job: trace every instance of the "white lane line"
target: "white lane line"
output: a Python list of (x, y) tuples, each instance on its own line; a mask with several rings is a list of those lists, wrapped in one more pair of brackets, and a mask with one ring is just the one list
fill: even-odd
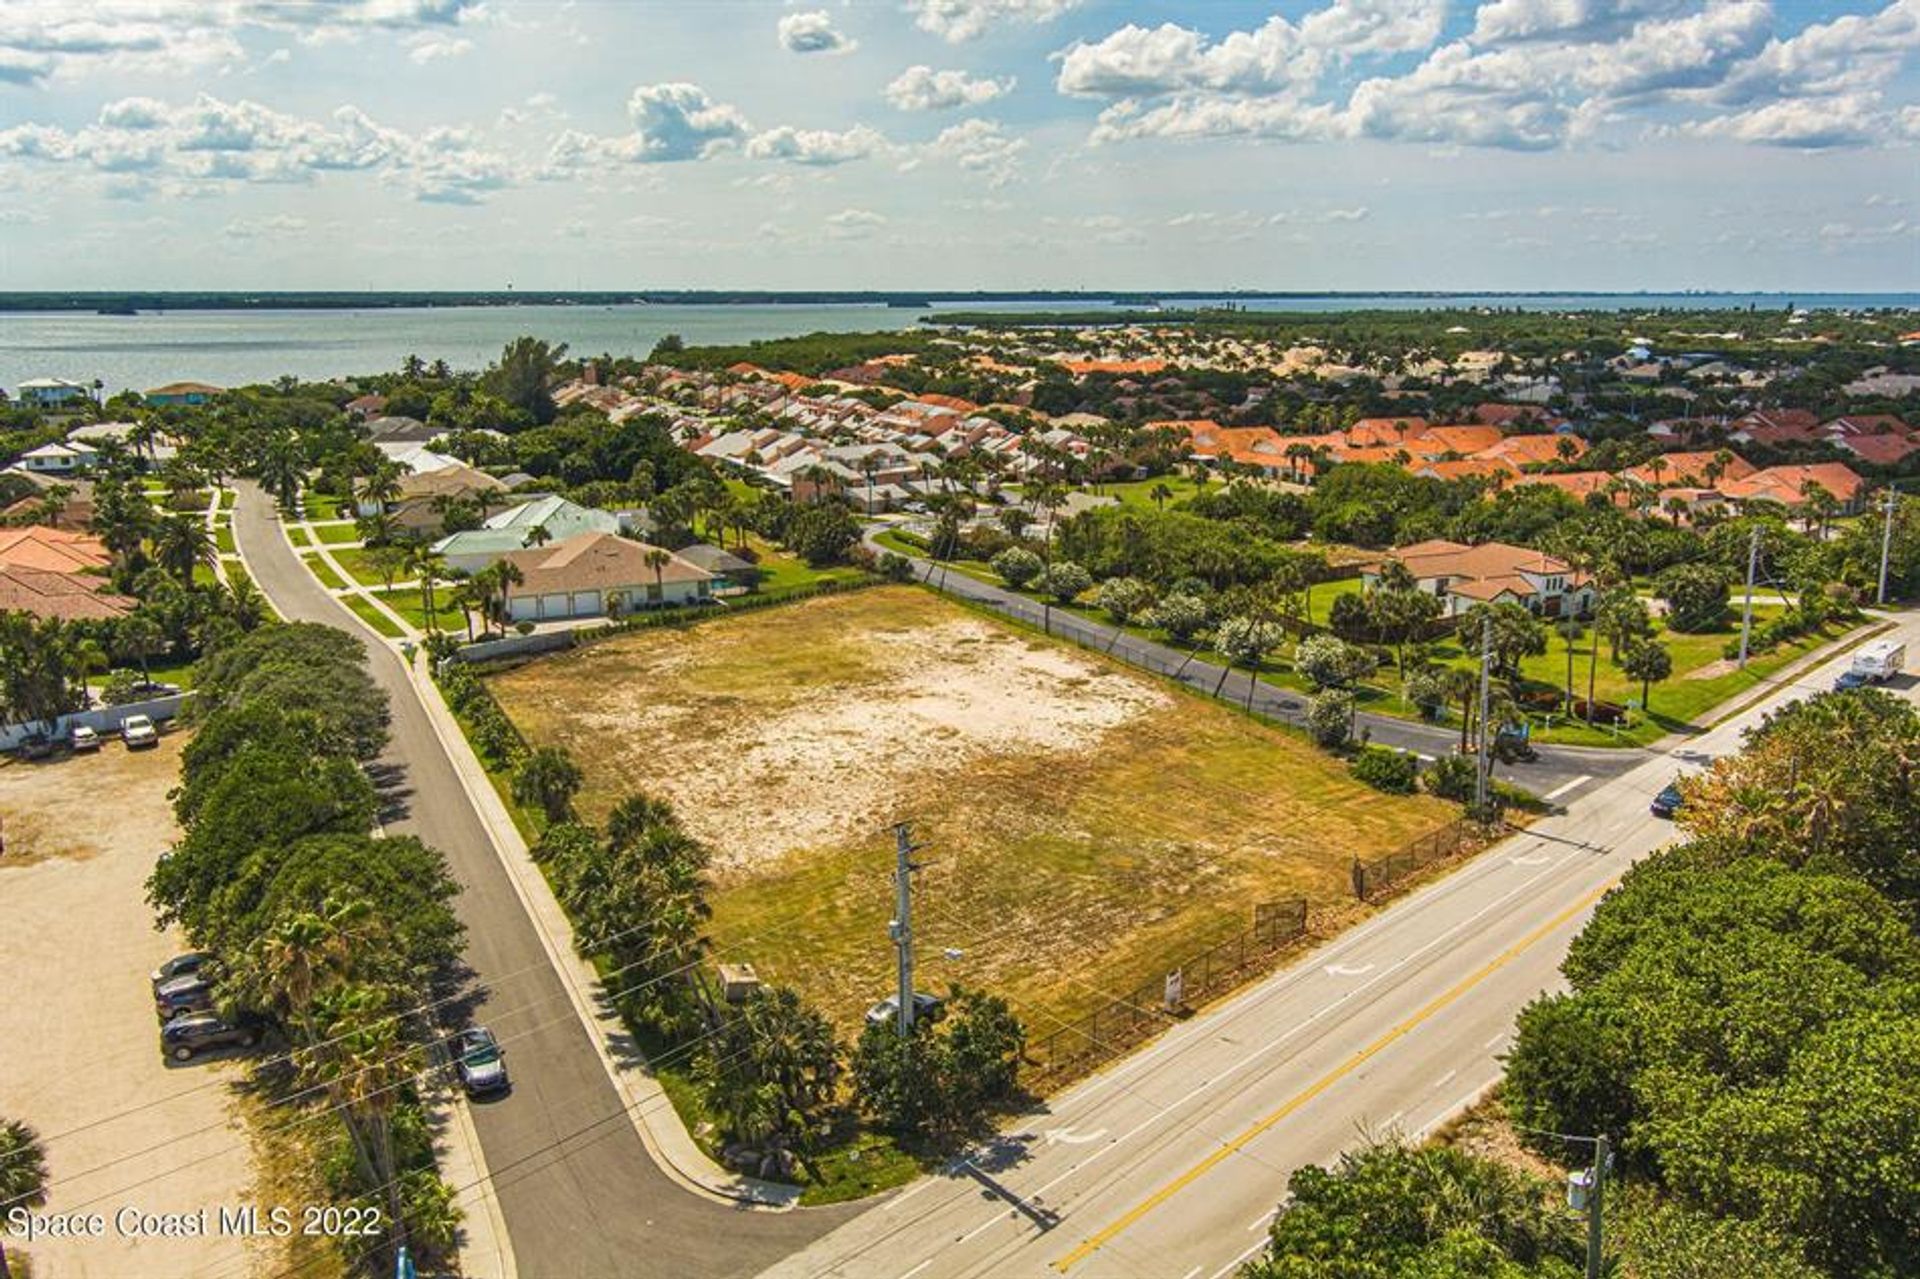
[(1405, 1113), (1404, 1109), (1395, 1111), (1382, 1122), (1382, 1128), (1388, 1130), (1392, 1130), (1399, 1121), (1404, 1117)]
[(1324, 971), (1330, 976), (1341, 977), (1364, 976), (1375, 968), (1375, 964), (1350, 965), (1340, 964), (1326, 965)]
[(930, 1175), (922, 1178), (920, 1183), (902, 1192), (882, 1205), (883, 1210), (890, 1211), (906, 1200), (933, 1186), (959, 1169), (949, 1169), (938, 1176)]
[(929, 1258), (924, 1260), (918, 1265), (903, 1274), (899, 1279), (909, 1279), (931, 1266), (933, 1262), (933, 1258)]
[(1251, 1231), (1264, 1228), (1271, 1222), (1278, 1209), (1270, 1209), (1262, 1214), (1247, 1226), (1246, 1230)]
[(1203, 1267), (1196, 1265), (1181, 1278), (1184, 1279), (1196, 1279), (1203, 1273)]
[(1570, 792), (1593, 779), (1590, 775), (1582, 775), (1577, 777), (1541, 797), (1546, 801), (1550, 801)]
[(1241, 1253), (1226, 1265), (1215, 1272), (1209, 1279), (1219, 1279), (1235, 1271), (1245, 1262), (1268, 1245), (1268, 1241), (1262, 1240)]
[(1507, 1038), (1506, 1032), (1502, 1032), (1489, 1039), (1482, 1047), (1489, 1049), (1495, 1048)]
[(1455, 1078), (1459, 1073), (1457, 1068), (1450, 1070), (1431, 1085), (1430, 1091), (1436, 1091), (1445, 1086)]

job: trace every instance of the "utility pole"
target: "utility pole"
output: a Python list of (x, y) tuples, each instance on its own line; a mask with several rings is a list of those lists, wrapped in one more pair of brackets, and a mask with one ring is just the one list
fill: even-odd
[(1602, 1279), (1603, 1267), (1603, 1207), (1605, 1187), (1610, 1159), (1609, 1139), (1603, 1132), (1596, 1140), (1588, 1207), (1588, 1228), (1586, 1270), (1586, 1279)]
[(896, 1023), (898, 1033), (903, 1039), (911, 1034), (914, 1022), (913, 954), (911, 920), (911, 874), (921, 867), (910, 859), (918, 847), (911, 842), (910, 823), (895, 823), (896, 847), (895, 889), (896, 893), (895, 918), (889, 923), (889, 934), (896, 947), (898, 981)]
[(1484, 818), (1488, 807), (1492, 753), (1492, 740), (1488, 721), (1490, 705), (1490, 678), (1492, 659), (1492, 614), (1490, 605), (1483, 622), (1481, 665), (1478, 704), (1479, 726), (1479, 746), (1476, 777), (1476, 809), (1479, 815), (1476, 820)]
[(1751, 534), (1748, 566), (1746, 574), (1745, 597), (1738, 667), (1743, 670), (1748, 660), (1752, 614), (1753, 594), (1760, 541), (1760, 528), (1756, 525)]
[(1887, 602), (1890, 554), (1893, 520), (1898, 500), (1897, 491), (1890, 485), (1887, 492), (1884, 508), (1885, 513), (1876, 602), (1883, 607)]

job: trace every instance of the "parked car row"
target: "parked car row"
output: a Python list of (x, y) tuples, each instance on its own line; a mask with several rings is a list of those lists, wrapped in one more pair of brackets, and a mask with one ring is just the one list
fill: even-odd
[[(99, 751), (102, 743), (100, 731), (88, 725), (75, 725), (63, 739), (41, 732), (32, 732), (23, 737), (16, 749), (22, 759), (39, 760), (51, 757), (60, 746), (64, 745), (74, 754)], [(151, 717), (143, 713), (127, 716), (119, 730), (120, 739), (129, 750), (141, 749), (158, 746), (160, 730)]]
[(230, 1046), (251, 1047), (261, 1039), (264, 1028), (256, 1018), (238, 1017), (230, 1020), (215, 1011), (209, 969), (213, 956), (204, 952), (187, 952), (168, 960), (150, 973), (150, 983), (160, 1024), (160, 1041), (163, 1054), (182, 1063), (207, 1050)]

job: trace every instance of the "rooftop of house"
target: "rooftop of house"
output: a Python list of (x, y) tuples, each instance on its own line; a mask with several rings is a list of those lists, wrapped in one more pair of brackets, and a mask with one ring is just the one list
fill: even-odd
[(202, 382), (188, 381), (179, 381), (146, 390), (143, 394), (147, 397), (164, 396), (201, 395), (214, 395), (222, 393), (225, 388)]
[(710, 581), (714, 574), (671, 552), (657, 566), (649, 562), (651, 553), (661, 549), (607, 532), (579, 534), (545, 546), (515, 551), (501, 557), (519, 568), (523, 580), (513, 591), (522, 594), (543, 594), (632, 588), (639, 585)]
[(19, 527), (0, 528), (0, 566), (70, 573), (106, 567), (113, 561), (103, 541), (91, 534), (33, 524)]
[[(1523, 574), (1569, 576), (1575, 585), (1585, 580), (1584, 575), (1576, 574), (1566, 562), (1541, 550), (1499, 542), (1470, 545), (1442, 539), (1432, 539), (1389, 551), (1385, 558), (1400, 561), (1417, 579), (1438, 578), (1479, 581), (1518, 578)], [(1385, 559), (1361, 566), (1364, 572), (1377, 572)]]
[(1719, 488), (1728, 496), (1743, 500), (1772, 500), (1791, 507), (1805, 503), (1805, 487), (1809, 484), (1816, 485), (1835, 500), (1844, 503), (1857, 499), (1866, 488), (1866, 481), (1843, 462), (1823, 462), (1770, 467), (1734, 481), (1722, 480)]
[(104, 579), (84, 573), (53, 571), (0, 563), (0, 612), (25, 612), (41, 618), (55, 618), (70, 621), (115, 619), (135, 608), (136, 600), (112, 592)]

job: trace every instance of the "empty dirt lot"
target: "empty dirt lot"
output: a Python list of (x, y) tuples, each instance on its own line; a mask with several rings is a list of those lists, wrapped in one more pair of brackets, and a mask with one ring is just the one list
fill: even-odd
[(246, 1203), (254, 1177), (248, 1132), (237, 1118), (229, 1082), (240, 1079), (239, 1063), (209, 1060), (172, 1067), (159, 1054), (148, 972), (182, 947), (178, 939), (155, 932), (143, 885), (158, 855), (177, 836), (166, 794), (176, 781), (181, 736), (173, 735), (154, 750), (133, 754), (111, 740), (96, 754), (34, 764), (0, 763), (0, 811), (6, 838), (0, 865), (0, 900), (6, 903), (0, 958), (11, 992), (0, 1003), (0, 1116), (25, 1120), (47, 1139), (51, 1197), (44, 1211), (106, 1214), (105, 1238), (8, 1243), (32, 1257), (35, 1276), (238, 1276), (272, 1258), (236, 1238), (126, 1238), (112, 1220), (121, 1208), (171, 1214)]
[(1039, 1022), (1080, 1011), (1102, 991), (1120, 993), (1193, 949), (1246, 927), (1254, 903), (1296, 895), (1343, 902), (1351, 856), (1385, 850), (1449, 821), (1452, 812), (1435, 800), (1390, 798), (1352, 781), (1343, 766), (1305, 743), (1091, 654), (1013, 629), (911, 587), (891, 587), (820, 599), (680, 630), (642, 632), (495, 676), (495, 694), (531, 740), (568, 746), (588, 774), (581, 807), (594, 818), (632, 788), (666, 796), (715, 853), (714, 939), (725, 957), (751, 958), (764, 977), (795, 983), (846, 1025), (890, 986), (891, 822), (909, 818), (924, 849), (916, 922), (926, 987), (958, 979), (1011, 993)]

